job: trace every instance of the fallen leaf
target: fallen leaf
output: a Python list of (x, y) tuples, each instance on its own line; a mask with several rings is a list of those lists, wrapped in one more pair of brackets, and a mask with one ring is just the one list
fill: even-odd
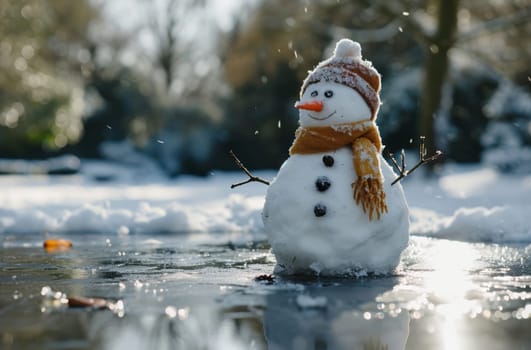
[(43, 245), (44, 249), (48, 252), (63, 251), (70, 249), (73, 245), (71, 244), (73, 243), (68, 240), (62, 239), (49, 239), (45, 240)]
[(107, 308), (109, 307), (110, 303), (108, 300), (101, 298), (74, 297), (73, 297), (69, 297), (68, 300), (68, 306), (71, 307), (78, 307), (82, 308), (87, 307), (98, 309), (102, 309)]

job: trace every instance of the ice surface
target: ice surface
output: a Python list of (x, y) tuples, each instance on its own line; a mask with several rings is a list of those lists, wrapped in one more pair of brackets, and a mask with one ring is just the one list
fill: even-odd
[[(207, 234), (204, 242), (198, 241), (195, 235), (150, 235), (114, 236), (96, 235), (71, 235), (75, 248), (65, 252), (50, 254), (31, 242), (41, 242), (38, 235), (2, 236), (4, 245), (0, 250), (0, 285), (0, 330), (4, 333), (3, 344), (16, 349), (58, 349), (73, 348), (124, 349), (313, 349), (317, 348), (338, 349), (459, 349), (466, 348), (525, 349), (530, 341), (530, 294), (528, 290), (531, 262), (529, 247), (524, 244), (510, 245), (460, 242), (413, 236), (403, 255), (398, 274), (357, 279), (313, 279), (276, 276), (273, 284), (258, 282), (254, 279), (273, 270), (275, 261), (267, 245), (254, 241), (252, 237), (243, 244), (228, 244), (228, 235)], [(117, 310), (71, 309), (62, 304), (63, 294), (69, 297), (97, 297), (116, 302)]]
[(313, 297), (308, 295), (302, 294), (301, 294), (297, 296), (296, 301), (297, 305), (302, 308), (325, 308), (327, 303), (327, 301), (326, 297), (320, 296)]

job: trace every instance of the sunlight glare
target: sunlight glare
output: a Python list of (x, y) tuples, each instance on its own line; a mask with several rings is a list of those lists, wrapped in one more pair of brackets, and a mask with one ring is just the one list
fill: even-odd
[(479, 286), (473, 283), (471, 279), (471, 270), (473, 270), (478, 257), (478, 252), (471, 246), (465, 243), (448, 241), (438, 246), (437, 250), (431, 252), (430, 264), (433, 269), (426, 279), (426, 287), (430, 292), (430, 297), (436, 306), (435, 309), (443, 318), (440, 325), (441, 329), (440, 335), (443, 349), (461, 349), (463, 346), (459, 332), (461, 328), (459, 325), (466, 321), (465, 315), (475, 308), (475, 302), (469, 299), (470, 291), (478, 290)]
[(478, 255), (477, 251), (469, 245), (458, 242), (453, 242), (449, 241), (441, 245), (437, 251), (433, 251), (431, 255), (430, 262), (433, 270), (427, 277), (426, 282), (426, 286), (432, 293), (439, 303), (451, 303), (455, 304), (465, 300), (467, 292), (478, 287), (471, 281), (469, 271), (473, 268)]

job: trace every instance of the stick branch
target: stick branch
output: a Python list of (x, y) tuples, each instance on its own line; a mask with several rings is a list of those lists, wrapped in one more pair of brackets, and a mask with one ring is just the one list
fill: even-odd
[(433, 161), (439, 158), (442, 154), (441, 150), (437, 150), (432, 156), (427, 156), (427, 151), (425, 145), (425, 136), (420, 136), (419, 153), (419, 162), (412, 167), (412, 168), (408, 170), (406, 169), (405, 154), (404, 150), (401, 151), (400, 157), (401, 165), (399, 165), (393, 154), (389, 153), (389, 157), (395, 170), (400, 174), (391, 184), (392, 185), (400, 181), (404, 178), (409, 175), (422, 165), (429, 162)]
[(270, 182), (259, 177), (252, 175), (252, 174), (243, 164), (234, 153), (231, 149), (229, 153), (233, 158), (236, 164), (249, 178), (248, 180), (244, 181), (234, 184), (231, 185), (231, 189), (252, 182), (257, 182), (262, 183), (266, 185), (270, 185)]

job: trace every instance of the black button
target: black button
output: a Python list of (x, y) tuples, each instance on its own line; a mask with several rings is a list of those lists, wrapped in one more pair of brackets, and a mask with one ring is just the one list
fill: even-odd
[(327, 209), (325, 205), (319, 203), (314, 206), (314, 213), (316, 217), (321, 217), (325, 215), (327, 211)]
[(318, 177), (315, 183), (316, 187), (317, 187), (318, 191), (322, 192), (327, 190), (331, 185), (331, 182), (329, 178), (325, 176), (322, 176)]
[(326, 167), (332, 167), (334, 163), (334, 159), (333, 157), (329, 155), (324, 155), (326, 156), (323, 156), (322, 160)]

